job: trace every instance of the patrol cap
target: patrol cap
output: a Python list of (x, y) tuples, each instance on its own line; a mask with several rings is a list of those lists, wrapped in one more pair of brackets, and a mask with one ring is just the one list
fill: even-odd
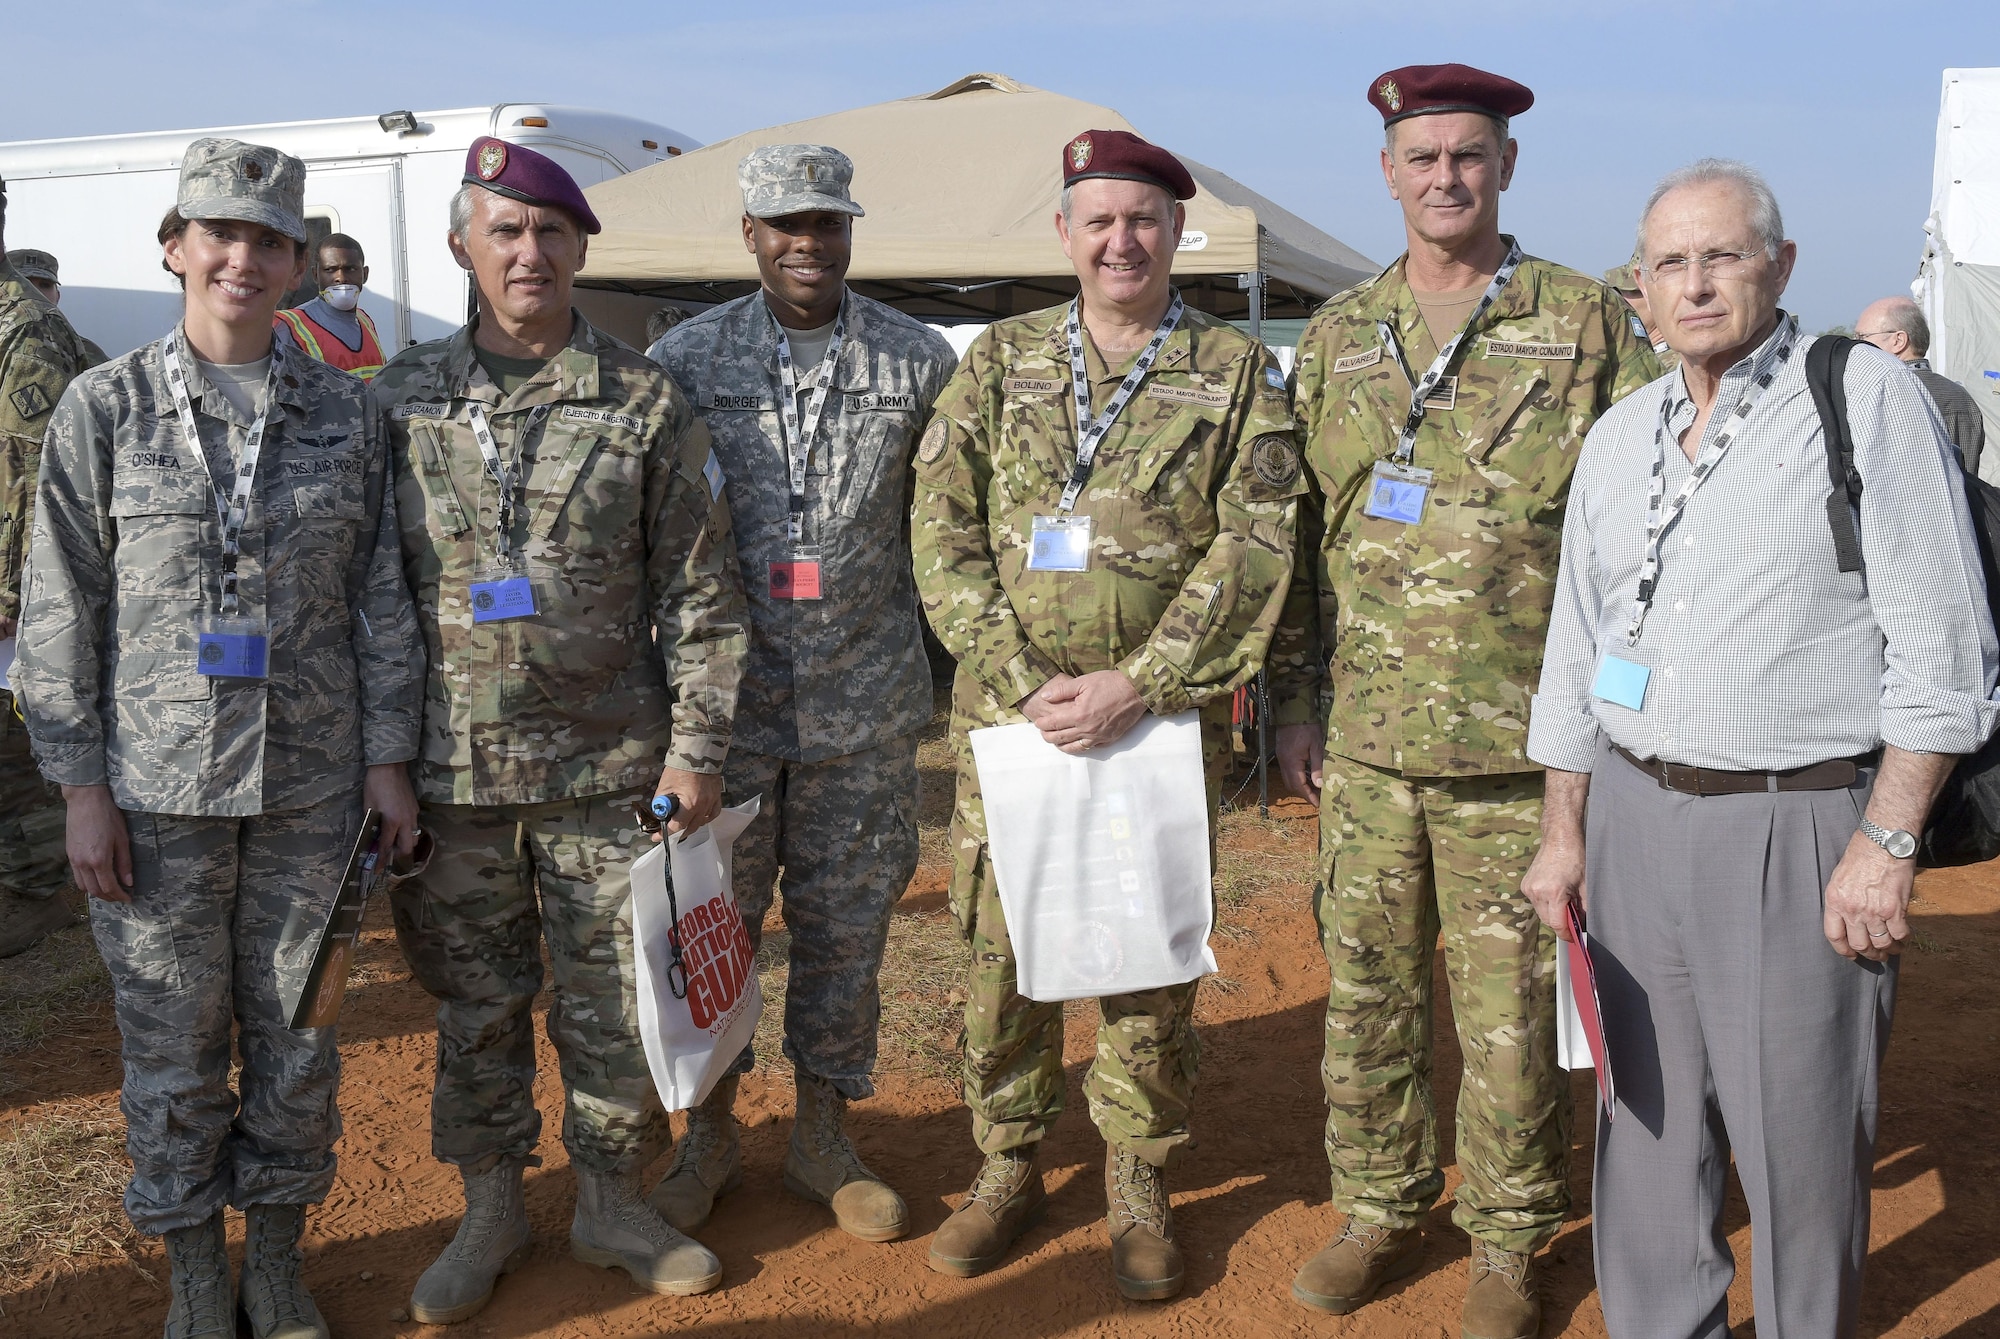
[(1604, 272), (1603, 281), (1607, 286), (1621, 292), (1639, 292), (1640, 286), (1636, 279), (1634, 263), (1630, 262)]
[(1103, 178), (1149, 182), (1166, 190), (1177, 200), (1187, 200), (1198, 192), (1193, 178), (1175, 155), (1125, 130), (1088, 130), (1068, 142), (1063, 149), (1063, 183), (1066, 188), (1083, 179)]
[(558, 162), (533, 150), (489, 136), (475, 138), (468, 151), (463, 181), (515, 200), (532, 205), (559, 208), (570, 214), (587, 234), (598, 234), (602, 227), (573, 177)]
[(303, 216), (306, 166), (297, 158), (276, 149), (231, 139), (204, 137), (190, 144), (181, 163), (176, 209), (184, 220), (233, 219), (261, 224), (303, 243), (308, 238)]
[(851, 199), (850, 189), (855, 165), (848, 156), (831, 146), (807, 144), (783, 144), (758, 147), (739, 162), (738, 174), (745, 213), (756, 218), (775, 218), (827, 210), (862, 218), (866, 212)]
[(1532, 91), (1517, 81), (1461, 64), (1403, 66), (1379, 76), (1370, 87), (1368, 100), (1383, 115), (1385, 126), (1414, 116), (1451, 112), (1472, 112), (1508, 119), (1529, 109), (1535, 100)]
[(59, 282), (57, 258), (45, 251), (25, 248), (6, 251), (6, 262), (25, 278), (45, 280), (54, 283)]

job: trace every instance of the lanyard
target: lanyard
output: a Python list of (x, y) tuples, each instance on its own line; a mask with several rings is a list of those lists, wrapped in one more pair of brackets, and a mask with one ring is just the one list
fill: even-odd
[(844, 339), (844, 312), (835, 322), (833, 334), (813, 378), (812, 390), (803, 422), (798, 412), (797, 397), (799, 392), (793, 360), (785, 328), (772, 317), (777, 333), (777, 352), (782, 391), (779, 413), (788, 457), (790, 493), (787, 527), (788, 539), (795, 543), (802, 539), (806, 504), (805, 487), (813, 439), (817, 433)]
[(1075, 466), (1058, 505), (1061, 512), (1070, 513), (1088, 480), (1097, 450), (1160, 353), (1165, 341), (1179, 325), (1185, 306), (1177, 290), (1156, 331), (1100, 415), (1093, 420), (1090, 405), (1090, 389), (1081, 335), (1080, 298), (1073, 300), (1066, 320), (1072, 382), (1079, 436)]
[[(228, 497), (211, 485), (217, 506), (222, 541), (221, 614), (232, 618), (239, 613), (238, 575), (237, 571), (241, 537), (276, 383), (277, 356), (274, 348), (270, 373), (265, 385), (262, 405), (246, 436), (241, 455), (234, 465), (234, 483)], [(193, 455), (205, 460), (192, 403), (178, 353), (178, 337), (169, 340), (163, 352), (163, 366), (181, 428)]]
[(1776, 375), (1791, 357), (1799, 337), (1797, 317), (1787, 315), (1777, 338), (1752, 367), (1750, 382), (1710, 447), (1702, 452), (1669, 507), (1664, 505), (1664, 479), (1668, 430), (1675, 400), (1671, 391), (1663, 394), (1655, 436), (1655, 459), (1649, 483), (1645, 549), (1638, 588), (1627, 634), (1628, 645), (1636, 645), (1655, 593), (1660, 565), (1660, 542), (1665, 530), (1679, 518), (1691, 498), (1716, 468)]
[(476, 400), (469, 400), (467, 406), (472, 432), (481, 452), (486, 470), (498, 487), (496, 554), (505, 561), (511, 555), (511, 527), (515, 500), (523, 481), (521, 462), (529, 439), (537, 425), (547, 416), (550, 406), (542, 405), (530, 410), (530, 420), (522, 433), (514, 462), (510, 465), (502, 461), (482, 403)]
[[(1467, 321), (1447, 344), (1443, 346), (1430, 366), (1420, 379), (1413, 379), (1412, 403), (1400, 434), (1394, 456), (1398, 464), (1407, 465), (1411, 462), (1415, 440), (1424, 419), (1427, 400), (1444, 375), (1467, 336), (1486, 315), (1510, 280), (1523, 258), (1518, 242), (1510, 242), (1508, 252)], [(1378, 332), (1384, 344), (1394, 352), (1408, 378), (1410, 369), (1392, 328), (1387, 321), (1378, 321)]]

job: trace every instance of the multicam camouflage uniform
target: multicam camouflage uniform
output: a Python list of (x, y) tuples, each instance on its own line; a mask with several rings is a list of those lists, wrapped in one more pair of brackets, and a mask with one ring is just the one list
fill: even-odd
[[(916, 734), (930, 716), (931, 690), (911, 569), (907, 521), (915, 443), (956, 361), (943, 337), (882, 303), (850, 293), (842, 305), (843, 344), (806, 475), (804, 543), (820, 550), (822, 599), (775, 598), (769, 579), (772, 564), (789, 562), (789, 457), (780, 423), (776, 325), (762, 294), (754, 293), (677, 325), (649, 351), (686, 394), (708, 426), (724, 474), (750, 611), (750, 654), (725, 781), (728, 805), (763, 795), (761, 813), (736, 843), (733, 890), (755, 944), (783, 868), (783, 912), (791, 937), (784, 1051), (797, 1070), (829, 1080), (850, 1100), (871, 1095), (879, 1006), (877, 979), (892, 911), (914, 872), (918, 856)], [(814, 369), (801, 367), (795, 378), (809, 392)], [(734, 1070), (747, 1073), (755, 1059), (747, 1047)], [(801, 422), (810, 395), (799, 395)]]
[[(667, 1134), (634, 1015), (628, 869), (639, 833), (627, 802), (652, 792), (663, 765), (714, 774), (726, 755), (745, 645), (741, 593), (728, 514), (706, 432), (658, 367), (577, 317), (570, 344), (506, 398), (474, 357), (473, 328), (403, 351), (369, 385), (386, 418), (408, 575), (431, 665), (415, 788), (442, 852), (425, 876), (392, 897), (399, 938), (420, 982), (441, 1001), (432, 1140), (439, 1159), (471, 1167), (529, 1157), (539, 1137), (530, 1006), (544, 976), (538, 937), (545, 931), (558, 989), (549, 1027), (562, 1061), (567, 1104), (563, 1139), (577, 1167), (597, 1172), (630, 1171), (650, 1160)], [(525, 483), (511, 538), (534, 588), (535, 615), (475, 625), (469, 588), (495, 556), (499, 495), (472, 434), (468, 400), (483, 404), (503, 461), (523, 452)]]
[[(51, 420), (39, 490), (20, 648), (27, 725), (45, 774), (62, 785), (108, 785), (130, 828), (135, 880), (130, 904), (92, 899), (92, 928), (112, 975), (124, 1051), (123, 1105), (134, 1172), (125, 1207), (140, 1230), (156, 1234), (206, 1221), (225, 1204), (306, 1204), (322, 1199), (333, 1178), (338, 1059), (333, 1028), (290, 1031), (282, 1005), (302, 985), (309, 942), (283, 936), (289, 912), (303, 900), (330, 897), (355, 835), (364, 765), (404, 763), (416, 753), (422, 667), (414, 611), (397, 562), (397, 529), (378, 417), (357, 380), (274, 349), (273, 402), (241, 545), (240, 590), (245, 612), (269, 624), (269, 679), (215, 679), (197, 671), (198, 616), (217, 607), (222, 552), (214, 496), (251, 425), (207, 380), (179, 331), (73, 381)], [(163, 371), (163, 352), (177, 348), (203, 441), (185, 442)], [(228, 1086), (232, 1025), (242, 1030), (241, 1105)]]
[[(965, 1093), (981, 1151), (993, 1153), (1038, 1142), (1063, 1108), (1062, 1007), (1023, 999), (986, 845), (984, 814), (968, 738), (970, 729), (1024, 720), (1015, 706), (1054, 675), (1117, 669), (1130, 676), (1149, 709), (1161, 715), (1201, 708), (1212, 804), (1228, 752), (1229, 694), (1263, 663), (1291, 571), (1298, 499), (1305, 490), (1284, 381), (1267, 349), (1220, 322), (1191, 309), (1100, 448), (1075, 513), (1094, 518), (1089, 572), (1026, 571), (1032, 516), (1053, 513), (1074, 461), (1076, 434), (1065, 329), (1067, 306), (997, 323), (980, 336), (943, 394), (920, 448), (914, 541), (918, 586), (934, 629), (960, 663), (954, 688), (952, 739), (959, 763), (951, 904), (972, 953), (965, 1031)], [(1091, 1113), (1107, 1140), (1161, 1167), (1187, 1141), (1197, 1055), (1192, 1019), (1195, 984), (1101, 999), (1098, 1052), (1085, 1087)], [(1122, 377), (1085, 340), (1093, 403), (1100, 412)]]
[[(1628, 303), (1627, 315), (1636, 339), (1650, 344), (1663, 372), (1675, 370), (1679, 364), (1679, 356), (1663, 342), (1653, 342), (1642, 318)], [(1603, 277), (1604, 283), (1623, 296), (1640, 288), (1635, 274), (1639, 263), (1636, 259), (1606, 272)]]
[(1431, 1093), (1431, 961), (1441, 924), (1466, 1075), (1457, 1106), (1461, 1186), (1454, 1221), (1503, 1250), (1529, 1253), (1554, 1233), (1566, 1213), (1567, 1083), (1555, 1064), (1552, 939), (1518, 888), (1538, 840), (1543, 777), (1525, 755), (1527, 717), (1550, 612), (1564, 505), (1578, 450), (1589, 427), (1617, 398), (1658, 375), (1657, 364), (1615, 292), (1553, 264), (1528, 257), (1461, 348), (1453, 406), (1430, 408), (1415, 443), (1414, 465), (1436, 471), (1428, 505), (1418, 526), (1365, 516), (1357, 498), (1376, 461), (1392, 456), (1412, 389), (1376, 323), (1388, 322), (1419, 377), (1437, 353), (1399, 263), (1323, 307), (1300, 341), (1295, 386), (1320, 515), (1303, 526), (1305, 552), (1284, 621), (1318, 643), (1303, 672), (1274, 675), (1274, 712), (1280, 724), (1326, 721), (1327, 779), (1322, 805), (1319, 923), (1332, 975), (1323, 1076), (1330, 1106), (1327, 1135), (1336, 1207), (1367, 1224), (1414, 1226), (1442, 1192)]
[[(32, 501), (44, 435), (50, 416), (70, 380), (89, 364), (82, 342), (68, 323), (11, 264), (0, 260), (0, 620), (19, 618), (21, 573), (31, 527)], [(0, 916), (14, 910), (8, 894), (39, 903), (60, 893), (67, 876), (61, 793), (38, 772), (11, 692), (0, 682)]]

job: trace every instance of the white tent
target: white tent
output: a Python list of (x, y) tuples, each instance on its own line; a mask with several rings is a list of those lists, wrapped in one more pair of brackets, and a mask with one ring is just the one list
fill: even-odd
[(1985, 417), (1989, 446), (1981, 461), (1981, 475), (2000, 485), (2000, 453), (1989, 444), (2000, 439), (2000, 68), (1944, 70), (1930, 215), (1926, 223), (1927, 241), (1917, 280), (1911, 287), (1932, 328), (1931, 362), (1936, 370), (1968, 388)]

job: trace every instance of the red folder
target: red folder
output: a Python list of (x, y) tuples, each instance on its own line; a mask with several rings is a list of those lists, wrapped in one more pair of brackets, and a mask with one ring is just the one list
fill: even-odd
[[(1572, 939), (1564, 942), (1572, 988), (1578, 996), (1578, 1011), (1592, 1058), (1602, 1103), (1607, 1121), (1613, 1118), (1615, 1111), (1615, 1089), (1608, 1051), (1605, 1040), (1597, 983), (1583, 911), (1572, 901), (1567, 909)], [(1587, 995), (1579, 988), (1587, 986)]]

